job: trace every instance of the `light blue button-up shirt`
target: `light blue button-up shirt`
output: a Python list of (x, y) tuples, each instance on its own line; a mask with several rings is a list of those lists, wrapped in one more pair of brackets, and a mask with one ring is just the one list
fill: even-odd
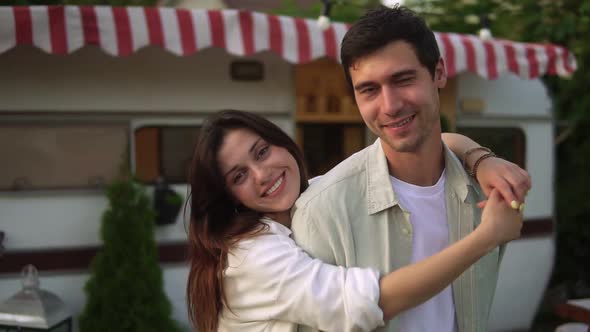
[[(383, 275), (410, 263), (412, 250), (412, 227), (409, 214), (401, 205), (390, 181), (387, 161), (379, 138), (375, 143), (348, 158), (311, 185), (297, 201), (293, 209), (292, 230), (296, 241), (305, 251), (325, 262), (349, 267), (353, 266), (377, 268)], [(459, 332), (472, 332), (485, 331), (496, 285), (501, 255), (496, 248), (463, 273), (452, 285), (457, 323)], [(453, 243), (470, 233), (480, 222), (481, 212), (476, 203), (484, 198), (478, 185), (465, 171), (457, 157), (443, 144), (445, 163), (445, 189), (449, 243)], [(377, 331), (400, 331), (395, 317), (383, 328)], [(307, 327), (300, 326), (299, 331), (310, 331)]]

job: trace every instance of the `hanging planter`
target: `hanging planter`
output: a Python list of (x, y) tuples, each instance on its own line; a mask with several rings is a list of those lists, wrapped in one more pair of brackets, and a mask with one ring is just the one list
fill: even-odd
[(154, 208), (156, 212), (156, 225), (166, 225), (175, 223), (181, 208), (184, 201), (183, 197), (175, 191), (169, 187), (167, 183), (163, 179), (159, 179), (156, 184), (154, 194)]

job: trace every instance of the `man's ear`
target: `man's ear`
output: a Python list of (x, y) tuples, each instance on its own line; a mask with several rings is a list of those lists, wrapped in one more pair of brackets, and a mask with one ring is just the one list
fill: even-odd
[(447, 78), (447, 74), (445, 64), (443, 59), (441, 56), (438, 61), (436, 65), (434, 75), (434, 79), (435, 85), (439, 88), (444, 88), (446, 84)]

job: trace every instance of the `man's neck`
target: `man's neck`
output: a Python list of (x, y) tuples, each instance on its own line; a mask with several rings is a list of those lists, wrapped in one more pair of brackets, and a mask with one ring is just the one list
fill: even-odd
[(265, 216), (287, 227), (288, 228), (290, 228), (291, 224), (291, 222), (290, 211), (282, 211), (284, 212), (269, 213), (265, 214)]
[(444, 158), (442, 141), (439, 134), (438, 140), (425, 141), (417, 151), (413, 152), (397, 152), (390, 148), (386, 143), (382, 141), (382, 145), (388, 162), (389, 173), (396, 178), (405, 182), (420, 186), (431, 186), (437, 183), (444, 169)]

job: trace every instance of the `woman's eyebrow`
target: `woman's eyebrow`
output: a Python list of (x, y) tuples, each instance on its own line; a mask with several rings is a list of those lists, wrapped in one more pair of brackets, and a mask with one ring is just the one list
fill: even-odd
[[(255, 150), (255, 149), (258, 144), (262, 139), (263, 138), (258, 138), (252, 145), (249, 150), (249, 154), (252, 154)], [(238, 165), (234, 165), (230, 170), (225, 173), (223, 177), (226, 177), (231, 173), (238, 168)]]
[(251, 147), (249, 151), (249, 152), (251, 155), (254, 151), (259, 142), (263, 139), (262, 138), (258, 138)]

